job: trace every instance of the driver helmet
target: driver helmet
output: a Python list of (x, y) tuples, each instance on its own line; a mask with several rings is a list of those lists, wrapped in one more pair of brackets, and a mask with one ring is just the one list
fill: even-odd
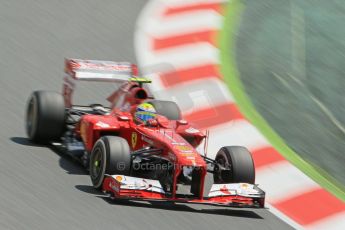
[(152, 105), (148, 103), (143, 103), (139, 105), (138, 105), (135, 111), (134, 115), (136, 120), (146, 123), (148, 120), (153, 119), (156, 117), (156, 111)]

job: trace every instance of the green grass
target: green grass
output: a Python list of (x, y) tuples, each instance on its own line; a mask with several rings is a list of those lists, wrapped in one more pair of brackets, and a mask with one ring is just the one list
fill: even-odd
[(335, 181), (331, 176), (321, 169), (316, 167), (305, 161), (295, 152), (290, 148), (287, 145), (275, 132), (264, 119), (255, 109), (255, 108), (245, 92), (239, 76), (238, 70), (236, 69), (235, 50), (235, 33), (239, 24), (241, 13), (245, 10), (245, 5), (239, 0), (232, 0), (226, 8), (226, 12), (222, 30), (219, 36), (220, 52), (221, 65), (220, 70), (229, 89), (232, 93), (238, 105), (240, 110), (249, 121), (260, 130), (261, 133), (265, 136), (275, 149), (285, 157), (289, 161), (308, 176), (324, 188), (340, 199), (345, 202), (345, 187)]

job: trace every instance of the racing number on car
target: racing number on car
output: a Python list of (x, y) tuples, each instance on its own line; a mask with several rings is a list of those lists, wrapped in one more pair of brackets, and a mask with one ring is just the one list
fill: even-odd
[(132, 132), (131, 139), (131, 144), (133, 149), (134, 149), (137, 143), (137, 133), (136, 132)]

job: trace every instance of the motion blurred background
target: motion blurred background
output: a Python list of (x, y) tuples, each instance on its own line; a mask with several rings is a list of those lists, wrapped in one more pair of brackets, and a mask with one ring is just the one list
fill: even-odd
[(291, 148), (295, 150), (305, 160), (327, 172), (343, 186), (345, 185), (345, 89), (345, 31), (342, 26), (345, 18), (345, 2), (340, 0), (324, 1), (315, 0), (295, 1), (278, 1), (272, 0), (256, 1), (246, 0), (246, 9), (242, 17), (236, 45), (236, 59), (245, 90), (258, 111)]

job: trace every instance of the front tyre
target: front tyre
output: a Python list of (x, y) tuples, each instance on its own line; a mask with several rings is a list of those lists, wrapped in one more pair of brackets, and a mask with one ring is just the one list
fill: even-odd
[(62, 95), (58, 93), (49, 91), (36, 91), (31, 94), (27, 104), (26, 117), (26, 131), (29, 139), (34, 142), (44, 142), (56, 140), (60, 138), (65, 128), (65, 107), (64, 100)]
[(102, 185), (104, 179), (106, 174), (111, 175), (117, 174), (124, 175), (129, 175), (131, 166), (131, 162), (130, 149), (128, 144), (126, 140), (120, 137), (114, 136), (103, 136), (96, 142), (91, 153), (90, 160), (90, 166), (89, 170), (91, 179), (93, 186), (97, 189), (101, 189)]
[(215, 159), (217, 163), (216, 169), (214, 175), (214, 183), (246, 183), (255, 184), (255, 172), (254, 163), (250, 152), (245, 147), (239, 146), (227, 146), (221, 148), (218, 152)]

